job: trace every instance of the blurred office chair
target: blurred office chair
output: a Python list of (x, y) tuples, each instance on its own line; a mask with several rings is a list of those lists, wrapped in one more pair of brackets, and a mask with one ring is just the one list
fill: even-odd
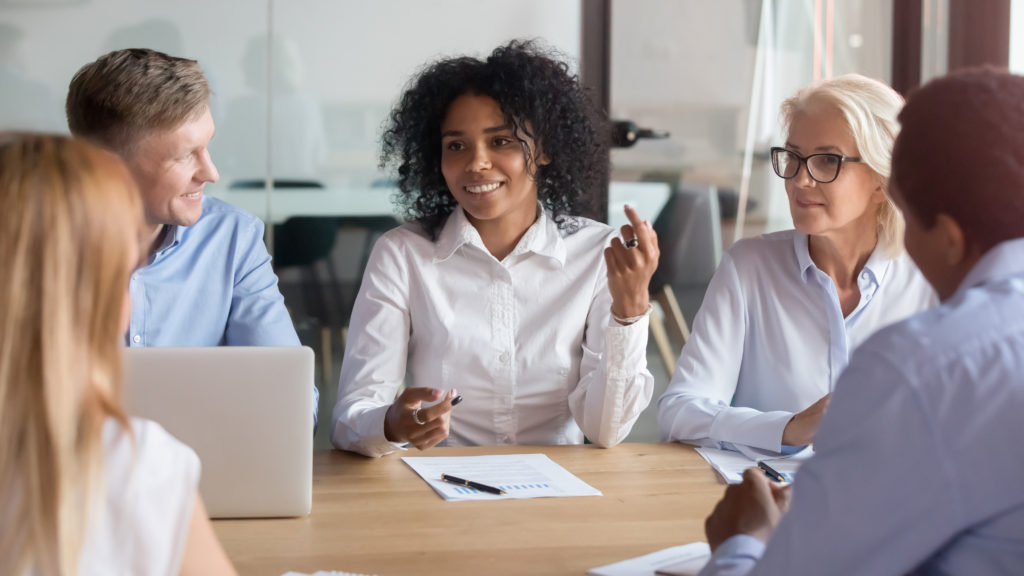
[[(672, 374), (679, 352), (690, 336), (686, 317), (692, 319), (699, 308), (708, 285), (718, 265), (722, 253), (720, 207), (717, 188), (689, 189), (675, 186), (668, 201), (652, 225), (658, 235), (661, 252), (659, 265), (650, 283), (651, 296), (660, 305), (661, 313), (654, 309), (651, 319), (651, 331), (669, 374)], [(673, 340), (679, 344), (673, 347)]]

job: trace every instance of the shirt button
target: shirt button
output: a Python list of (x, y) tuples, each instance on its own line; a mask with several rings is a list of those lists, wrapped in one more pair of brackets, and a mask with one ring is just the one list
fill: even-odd
[(136, 343), (140, 343), (141, 341), (141, 336), (138, 334), (137, 334), (133, 336), (133, 342)]
[(132, 277), (133, 280), (138, 280), (139, 278), (138, 274), (133, 274)]
[(499, 359), (501, 363), (507, 363), (509, 360), (509, 354), (506, 352), (504, 352), (500, 354)]

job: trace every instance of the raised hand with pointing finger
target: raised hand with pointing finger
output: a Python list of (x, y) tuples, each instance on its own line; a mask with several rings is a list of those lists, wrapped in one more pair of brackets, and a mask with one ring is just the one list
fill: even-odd
[(624, 212), (631, 223), (621, 227), (621, 234), (626, 243), (615, 237), (605, 251), (605, 259), (608, 270), (608, 284), (612, 299), (612, 313), (616, 320), (623, 324), (630, 323), (622, 321), (645, 315), (650, 307), (648, 289), (650, 281), (657, 267), (660, 254), (657, 235), (648, 221), (642, 219), (635, 209), (627, 205)]

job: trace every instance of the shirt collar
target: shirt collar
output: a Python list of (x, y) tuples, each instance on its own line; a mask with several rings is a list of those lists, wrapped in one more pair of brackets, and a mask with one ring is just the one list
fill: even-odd
[(893, 259), (887, 255), (880, 245), (876, 244), (876, 246), (865, 265), (862, 274), (867, 271), (875, 285), (881, 285)]
[(1018, 238), (1000, 243), (987, 251), (971, 270), (959, 286), (957, 293), (1001, 278), (1024, 274), (1024, 238)]
[[(886, 255), (884, 250), (877, 244), (865, 265), (862, 272), (867, 272), (876, 285), (881, 285), (889, 268), (892, 258)], [(802, 278), (806, 283), (810, 277), (810, 270), (816, 267), (809, 254), (809, 235), (797, 232), (794, 236), (794, 248)]]
[[(566, 248), (559, 228), (546, 211), (538, 204), (538, 217), (526, 232), (509, 256), (532, 252), (554, 259), (561, 265), (565, 264)], [(456, 208), (448, 218), (436, 242), (434, 259), (435, 263), (447, 260), (463, 245), (472, 245), (482, 250), (487, 251), (477, 230), (470, 222), (461, 208)]]
[(149, 258), (148, 264), (152, 264), (159, 257), (172, 248), (180, 244), (184, 231), (184, 227), (176, 225), (166, 224), (160, 243)]
[(808, 234), (797, 233), (793, 235), (794, 246), (794, 250), (798, 261), (799, 269), (802, 278), (805, 283), (809, 280), (809, 270), (815, 267), (809, 255), (808, 238)]

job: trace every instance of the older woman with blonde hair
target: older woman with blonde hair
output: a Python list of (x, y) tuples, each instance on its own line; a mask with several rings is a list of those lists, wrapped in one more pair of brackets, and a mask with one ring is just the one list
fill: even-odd
[(129, 312), (128, 279), (139, 260), (143, 221), (139, 194), (127, 169), (115, 156), (82, 142), (58, 136), (0, 134), (0, 333), (0, 574), (22, 576), (93, 574), (234, 574), (197, 496), (199, 465), (196, 455), (154, 423), (128, 419), (120, 407), (120, 355)]
[(847, 75), (805, 88), (783, 103), (781, 113), (787, 136), (784, 146), (771, 149), (773, 170), (784, 180), (795, 229), (742, 240), (725, 254), (710, 284), (668, 388), (658, 401), (659, 428), (663, 439), (744, 451), (751, 447), (772, 453), (786, 452), (811, 443), (835, 382), (854, 349), (877, 330), (936, 303), (934, 292), (902, 249), (903, 219), (887, 195), (892, 146), (898, 132), (897, 116), (904, 101), (895, 91), (880, 82), (857, 75)]

